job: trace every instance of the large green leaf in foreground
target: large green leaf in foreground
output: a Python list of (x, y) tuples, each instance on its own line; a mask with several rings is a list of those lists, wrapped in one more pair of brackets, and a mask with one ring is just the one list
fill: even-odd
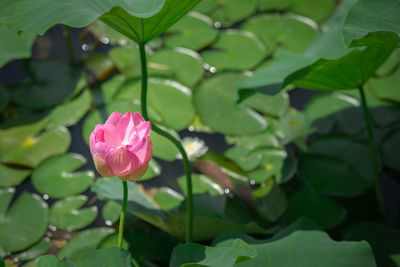
[[(236, 266), (274, 267), (275, 266), (296, 267), (301, 266), (348, 267), (359, 266), (372, 267), (376, 266), (371, 247), (365, 241), (357, 242), (338, 242), (331, 240), (327, 233), (319, 231), (296, 231), (291, 234), (275, 241), (250, 245), (257, 251), (257, 255), (254, 259), (235, 265)], [(217, 244), (216, 247), (233, 245), (236, 240), (230, 239)]]
[(350, 10), (345, 20), (343, 28), (343, 35), (345, 43), (348, 45), (355, 39), (359, 39), (365, 36), (370, 32), (383, 31), (391, 31), (396, 33), (400, 36), (400, 0), (360, 0)]
[(19, 0), (17, 7), (18, 12), (14, 15), (7, 18), (8, 22), (15, 31), (23, 31), (32, 32), (40, 34), (44, 34), (49, 28), (59, 23), (78, 28), (87, 26), (99, 17), (111, 9), (125, 9), (127, 14), (141, 18), (150, 17), (159, 11), (166, 0), (102, 0), (94, 2), (90, 0), (73, 0), (61, 1), (43, 0), (39, 1)]
[(362, 87), (365, 83), (386, 60), (399, 45), (399, 39), (396, 34), (389, 32), (373, 32), (361, 40), (353, 41), (351, 47), (368, 46), (361, 50), (354, 50), (348, 54), (338, 59), (332, 60), (321, 59), (308, 66), (297, 71), (288, 76), (283, 83), (283, 87), (292, 84), (299, 87), (318, 90), (333, 90), (350, 89)]

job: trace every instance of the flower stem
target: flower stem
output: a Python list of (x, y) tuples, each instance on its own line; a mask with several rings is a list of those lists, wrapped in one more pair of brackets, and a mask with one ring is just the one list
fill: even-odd
[(361, 103), (365, 122), (367, 131), (368, 132), (369, 146), (373, 169), (375, 180), (375, 192), (376, 196), (379, 206), (381, 212), (384, 217), (386, 217), (386, 209), (384, 204), (382, 192), (380, 182), (380, 177), (378, 159), (376, 146), (374, 136), (372, 122), (369, 111), (363, 87), (359, 87), (359, 91), (361, 98)]
[(75, 64), (75, 57), (72, 40), (71, 38), (71, 34), (69, 26), (63, 25), (63, 35), (65, 39), (68, 52), (70, 64), (73, 65)]
[[(186, 176), (187, 188), (187, 226), (185, 240), (188, 244), (192, 239), (193, 225), (193, 204), (192, 185), (191, 168), (190, 163), (185, 150), (179, 140), (169, 133), (158, 127), (155, 123), (151, 122), (153, 130), (157, 133), (163, 136), (171, 141), (178, 149), (182, 156)], [(139, 43), (140, 56), (141, 60), (142, 79), (141, 98), (141, 104), (142, 114), (145, 120), (150, 120), (147, 111), (147, 91), (148, 83), (147, 64), (145, 50), (145, 43)]]
[(123, 199), (121, 212), (120, 217), (119, 227), (118, 242), (118, 247), (121, 248), (122, 248), (123, 237), (124, 229), (124, 224), (126, 211), (127, 201), (128, 192), (127, 181), (122, 181), (123, 187)]

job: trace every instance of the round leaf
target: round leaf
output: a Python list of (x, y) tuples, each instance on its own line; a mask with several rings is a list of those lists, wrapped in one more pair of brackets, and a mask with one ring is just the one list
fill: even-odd
[(50, 239), (47, 237), (46, 237), (28, 249), (22, 252), (15, 255), (13, 256), (19, 260), (24, 261), (30, 260), (34, 259), (47, 252), (50, 248)]
[(210, 15), (215, 21), (219, 21), (224, 26), (229, 26), (236, 22), (244, 19), (251, 15), (256, 10), (258, 1), (254, 0), (249, 0), (245, 1), (237, 0), (228, 0), (230, 1), (218, 0), (218, 6)]
[(204, 72), (202, 64), (202, 60), (198, 54), (192, 50), (184, 48), (175, 48), (170, 50), (166, 49), (160, 50), (148, 58), (148, 66), (149, 76), (155, 76), (168, 77), (180, 82), (185, 85), (192, 86), (198, 82), (202, 76)]
[(209, 45), (215, 41), (218, 35), (217, 30), (213, 28), (213, 24), (212, 20), (208, 17), (200, 13), (192, 11), (175, 24), (166, 32), (165, 43), (166, 47), (184, 47), (195, 50), (199, 50)]
[(184, 198), (182, 195), (175, 191), (167, 187), (161, 187), (156, 193), (153, 198), (155, 202), (159, 205), (162, 210), (167, 211), (171, 210), (177, 207), (183, 202)]
[(206, 51), (201, 54), (205, 62), (214, 67), (219, 71), (226, 70), (250, 70), (263, 60), (267, 53), (264, 45), (253, 33), (236, 30), (227, 30), (220, 35), (220, 37), (213, 46), (214, 50), (210, 50)]
[(85, 227), (89, 225), (96, 219), (98, 213), (96, 205), (89, 208), (80, 209), (87, 201), (87, 197), (82, 195), (80, 196), (73, 196), (60, 200), (53, 204), (50, 210), (49, 215), (50, 224), (61, 230), (72, 231), (80, 229)]
[(31, 170), (12, 168), (0, 163), (0, 178), (1, 176), (0, 183), (0, 187), (6, 188), (19, 185), (21, 183), (28, 177), (31, 172)]
[(195, 91), (195, 104), (201, 120), (206, 124), (215, 130), (227, 134), (247, 134), (259, 132), (267, 127), (267, 123), (264, 118), (252, 110), (241, 105), (236, 104), (237, 94), (236, 84), (245, 78), (244, 75), (232, 73), (226, 73), (212, 77), (201, 84)]
[[(220, 195), (224, 194), (224, 189), (217, 183), (211, 179), (204, 175), (198, 175), (194, 174), (193, 176), (192, 174), (192, 180), (193, 194), (203, 194), (207, 193), (211, 195)], [(186, 176), (182, 176), (177, 179), (178, 184), (184, 195), (187, 195), (187, 191)]]
[(72, 261), (76, 260), (90, 251), (95, 250), (102, 240), (114, 232), (114, 229), (110, 228), (94, 228), (80, 232), (74, 236), (69, 240), (68, 240), (67, 244), (60, 249), (57, 254), (57, 257), (61, 259), (66, 258), (70, 259)]
[(53, 198), (60, 198), (81, 193), (92, 185), (95, 174), (91, 171), (86, 171), (72, 172), (81, 167), (86, 163), (86, 159), (82, 156), (78, 154), (69, 153), (67, 154), (51, 158), (36, 168), (32, 174), (32, 182), (35, 187), (40, 193), (48, 195)]

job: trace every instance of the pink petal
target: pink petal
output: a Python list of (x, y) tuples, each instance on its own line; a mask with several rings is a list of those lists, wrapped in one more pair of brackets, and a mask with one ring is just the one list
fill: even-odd
[(108, 165), (112, 170), (113, 174), (117, 176), (124, 176), (129, 174), (136, 170), (139, 166), (139, 160), (135, 154), (133, 154), (125, 148), (124, 147), (120, 147), (111, 151), (107, 156), (106, 161)]
[(96, 126), (94, 131), (95, 137), (95, 141), (98, 142), (104, 142), (104, 126), (99, 124), (97, 125)]
[(135, 133), (135, 124), (131, 115), (128, 111), (127, 113), (123, 115), (117, 126), (117, 128), (122, 139), (122, 144), (129, 144)]
[(119, 121), (123, 115), (121, 113), (117, 112), (113, 112), (109, 117), (105, 123), (104, 126), (108, 126), (110, 125), (117, 126), (117, 125)]
[(111, 125), (105, 125), (104, 130), (104, 142), (115, 147), (121, 146), (122, 144), (122, 139), (118, 130), (116, 127), (110, 124)]
[(107, 156), (111, 151), (113, 148), (113, 147), (105, 143), (97, 142), (99, 143), (96, 143), (93, 149), (93, 151), (92, 155), (96, 155), (100, 156), (103, 160), (105, 160)]
[(110, 167), (107, 164), (100, 156), (96, 154), (96, 155), (93, 156), (94, 163), (96, 168), (100, 175), (104, 176), (105, 177), (113, 177), (115, 176), (112, 172)]
[(138, 143), (127, 146), (128, 150), (137, 156), (141, 164), (147, 163), (151, 158), (153, 149), (152, 148), (152, 144), (149, 138), (147, 137), (146, 137), (142, 139)]
[(125, 181), (127, 180), (134, 181), (135, 181), (141, 178), (146, 172), (148, 168), (149, 164), (145, 164), (143, 165), (133, 172), (125, 176), (121, 176), (120, 178)]
[(136, 133), (141, 139), (148, 136), (150, 132), (151, 128), (151, 124), (150, 121), (145, 121), (136, 127)]
[(95, 140), (95, 134), (93, 131), (90, 136), (89, 143), (90, 150), (92, 157), (95, 154), (94, 151), (96, 143)]
[(135, 126), (136, 126), (142, 123), (143, 122), (145, 122), (144, 118), (143, 118), (139, 112), (134, 112), (136, 113), (131, 114), (131, 117), (133, 121)]

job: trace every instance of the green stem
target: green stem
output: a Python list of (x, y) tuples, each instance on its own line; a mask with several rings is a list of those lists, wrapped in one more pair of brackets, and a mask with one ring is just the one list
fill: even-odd
[(380, 210), (383, 216), (386, 218), (386, 209), (384, 204), (382, 192), (380, 182), (380, 177), (378, 159), (376, 146), (374, 136), (372, 122), (369, 112), (367, 103), (363, 87), (359, 87), (359, 91), (361, 98), (361, 103), (365, 122), (367, 131), (368, 132), (369, 146), (373, 168), (374, 175), (375, 179), (375, 191)]
[(75, 57), (72, 40), (71, 37), (70, 29), (68, 26), (64, 25), (63, 26), (63, 34), (65, 38), (66, 42), (67, 49), (68, 51), (70, 64), (73, 65), (75, 64)]
[[(186, 152), (183, 147), (179, 140), (169, 133), (158, 127), (155, 123), (151, 122), (153, 130), (157, 133), (163, 136), (171, 141), (178, 149), (182, 156), (186, 176), (187, 188), (187, 223), (186, 236), (185, 238), (187, 243), (191, 242), (192, 238), (193, 226), (193, 205), (192, 184), (191, 169), (190, 162), (187, 156)], [(142, 78), (141, 100), (141, 104), (142, 114), (145, 120), (150, 120), (147, 111), (147, 91), (148, 83), (147, 64), (145, 50), (145, 44), (141, 43), (140, 42), (139, 46), (141, 62)]]
[(122, 181), (123, 187), (123, 199), (121, 212), (120, 217), (119, 227), (118, 242), (118, 247), (121, 248), (122, 248), (123, 237), (124, 229), (124, 224), (126, 211), (127, 201), (128, 192), (127, 181)]

